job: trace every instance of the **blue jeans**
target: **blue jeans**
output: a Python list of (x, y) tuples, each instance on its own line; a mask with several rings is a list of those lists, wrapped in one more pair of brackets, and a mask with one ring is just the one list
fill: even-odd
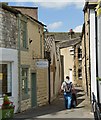
[(73, 94), (69, 93), (64, 92), (65, 105), (65, 106), (66, 109), (70, 109), (71, 107), (72, 95)]

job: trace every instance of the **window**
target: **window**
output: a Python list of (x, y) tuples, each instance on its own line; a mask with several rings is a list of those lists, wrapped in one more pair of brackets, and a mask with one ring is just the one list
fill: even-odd
[(23, 20), (21, 20), (21, 47), (26, 49), (28, 45), (27, 44), (27, 22)]
[(22, 68), (22, 95), (25, 100), (28, 95), (28, 68)]
[(78, 59), (81, 60), (82, 60), (82, 49), (80, 48), (78, 48)]
[(82, 69), (78, 69), (78, 76), (81, 80), (82, 78)]
[(4, 95), (2, 94), (8, 94), (6, 95), (11, 96), (12, 88), (12, 75), (11, 68), (11, 64), (0, 64), (0, 97)]

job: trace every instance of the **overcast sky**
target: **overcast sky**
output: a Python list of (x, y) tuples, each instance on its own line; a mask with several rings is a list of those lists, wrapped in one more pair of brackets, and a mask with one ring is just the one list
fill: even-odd
[[(9, 5), (20, 6), (26, 6), (30, 7), (28, 6), (34, 7), (34, 6), (36, 7), (37, 5), (38, 9), (38, 17), (39, 21), (45, 24), (50, 32), (66, 32), (70, 30), (71, 29), (72, 29), (77, 32), (81, 31), (82, 30), (83, 20), (84, 22), (83, 14), (83, 10), (82, 12), (84, 5), (84, 0), (65, 0), (65, 3), (64, 0), (58, 0), (58, 3), (57, 0), (17, 0), (17, 2), (12, 2), (12, 0), (3, 0), (1, 1), (5, 1), (9, 2)], [(36, 2), (37, 1), (39, 2)]]

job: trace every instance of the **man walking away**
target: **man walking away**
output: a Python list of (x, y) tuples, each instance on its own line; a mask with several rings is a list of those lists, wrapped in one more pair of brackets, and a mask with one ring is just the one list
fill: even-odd
[(66, 76), (66, 78), (62, 84), (61, 87), (61, 91), (62, 89), (64, 93), (65, 107), (66, 109), (70, 109), (71, 108), (72, 94), (72, 83), (69, 78), (69, 76)]

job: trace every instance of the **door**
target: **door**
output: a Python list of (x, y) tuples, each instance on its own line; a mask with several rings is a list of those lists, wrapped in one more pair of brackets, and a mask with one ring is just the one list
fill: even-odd
[(32, 103), (32, 107), (38, 106), (37, 105), (37, 96), (36, 83), (36, 73), (32, 73), (31, 76), (31, 82), (32, 80), (31, 84), (32, 82), (31, 86), (32, 90), (31, 91), (32, 95), (31, 93), (32, 96), (31, 103)]

